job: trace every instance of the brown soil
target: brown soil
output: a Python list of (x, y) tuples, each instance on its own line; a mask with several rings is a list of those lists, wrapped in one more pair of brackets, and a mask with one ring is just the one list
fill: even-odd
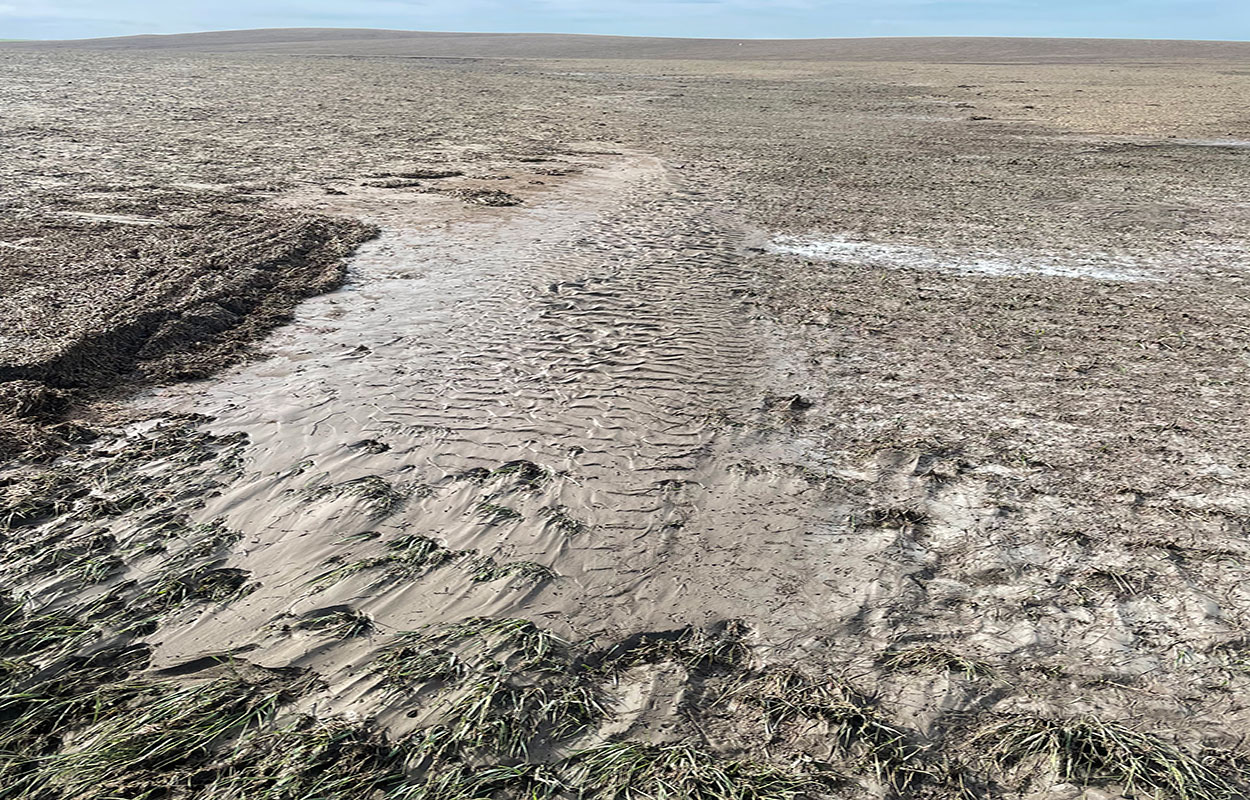
[[(1250, 598), (1244, 593), (1250, 509), (1245, 186), (1250, 185), (1250, 60), (1122, 65), (1119, 44), (1081, 62), (1000, 64), (618, 59), (447, 63), (359, 56), (354, 42), (330, 42), (344, 57), (4, 49), (2, 182), (15, 214), (3, 224), (15, 289), (41, 301), (8, 304), (4, 333), (22, 348), (0, 400), (8, 415), (84, 421), (69, 402), (120, 375), (202, 375), (307, 293), (331, 284), (339, 257), (374, 225), (380, 235), (358, 248), (343, 288), (305, 301), (264, 343), (266, 358), (115, 404), (49, 464), (15, 461), (0, 472), (0, 568), (10, 592), (0, 598), (0, 777), (29, 797), (80, 798), (94, 784), (115, 796), (241, 798), (290, 796), (483, 797), (755, 797), (1243, 798), (1247, 793)], [(160, 318), (135, 348), (108, 333), (149, 312)], [(256, 263), (284, 264), (276, 308), (255, 281)], [(65, 356), (88, 329), (112, 345), (85, 359)], [(631, 764), (629, 787), (617, 786), (604, 763)]]
[(149, 384), (205, 377), (244, 356), (250, 343), (286, 320), (299, 300), (340, 286), (345, 273), (342, 259), (375, 231), (354, 221), (261, 210), (232, 191), (189, 193), (103, 190), (12, 208), (0, 224), (0, 275), (5, 290), (0, 303), (0, 388), (22, 385), (24, 394), (54, 392), (58, 402), (16, 403), (0, 414), (0, 458), (31, 448), (55, 448), (58, 433), (39, 423), (58, 423), (74, 398), (79, 403)]
[(1110, 39), (1055, 39), (983, 37), (920, 37), (783, 40), (661, 38), (556, 34), (447, 33), (364, 29), (308, 29), (269, 29), (120, 37), (69, 41), (9, 43), (3, 46), (25, 49), (75, 49), (220, 53), (278, 53), (292, 55), (356, 55), (458, 59), (468, 58), (718, 60), (740, 61), (763, 60), (947, 63), (1149, 63), (1201, 60), (1250, 60), (1250, 45), (1244, 42)]

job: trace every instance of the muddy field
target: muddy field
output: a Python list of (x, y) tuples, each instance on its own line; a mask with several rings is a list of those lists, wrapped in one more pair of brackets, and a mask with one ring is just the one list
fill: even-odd
[(1250, 60), (1124, 62), (1068, 55), (1033, 65), (847, 61), (481, 60), (0, 48), (1, 343), (0, 571), (0, 798), (688, 798), (1239, 798), (1250, 792), (1250, 459), (1249, 404)]

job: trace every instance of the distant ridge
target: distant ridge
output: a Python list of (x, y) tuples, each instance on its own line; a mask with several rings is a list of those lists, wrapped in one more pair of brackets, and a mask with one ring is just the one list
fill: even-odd
[(365, 29), (283, 28), (55, 41), (0, 42), (3, 48), (193, 52), (453, 58), (593, 59), (597, 58), (858, 61), (904, 61), (938, 63), (1068, 63), (1117, 62), (1134, 63), (1219, 60), (1250, 62), (1250, 42), (1161, 40), (950, 37), (815, 39), (791, 40), (657, 38), (568, 34), (448, 33)]

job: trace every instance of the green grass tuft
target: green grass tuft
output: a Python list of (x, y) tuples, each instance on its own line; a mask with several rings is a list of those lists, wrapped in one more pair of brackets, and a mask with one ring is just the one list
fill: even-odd
[(573, 756), (569, 772), (572, 782), (577, 785), (579, 798), (605, 800), (795, 800), (822, 788), (811, 778), (770, 765), (741, 760), (719, 758), (689, 745), (681, 744), (658, 745), (635, 742), (609, 742), (579, 752)]
[(507, 476), (519, 487), (527, 489), (537, 489), (549, 481), (552, 475), (550, 471), (528, 461), (520, 460), (510, 462), (490, 472), (491, 477)]
[(476, 666), (495, 664), (516, 671), (539, 669), (561, 669), (559, 661), (567, 656), (569, 643), (527, 620), (514, 618), (473, 617), (457, 623), (427, 626), (417, 631), (401, 634), (403, 644), (428, 649), (455, 648), (466, 662)]
[(757, 677), (742, 684), (735, 692), (737, 698), (762, 710), (768, 735), (775, 736), (782, 727), (805, 721), (824, 722), (830, 726), (836, 750), (869, 768), (881, 782), (899, 790), (910, 787), (916, 780), (934, 776), (923, 760), (924, 750), (911, 743), (907, 732), (882, 718), (870, 702), (839, 682), (814, 678), (793, 667), (778, 667), (766, 671)]
[(47, 759), (40, 769), (40, 782), (55, 787), (70, 796), (95, 792), (131, 776), (149, 772), (175, 774), (181, 769), (210, 759), (223, 745), (245, 734), (258, 730), (295, 691), (293, 686), (270, 682), (253, 683), (239, 678), (229, 677), (190, 686), (150, 684), (142, 692), (143, 702), (135, 702), (127, 713), (116, 713), (76, 734), (73, 748), (66, 749)]
[(464, 552), (450, 550), (432, 538), (414, 534), (405, 536), (387, 543), (386, 555), (345, 563), (334, 563), (340, 556), (325, 563), (335, 565), (316, 575), (307, 584), (321, 590), (359, 573), (372, 570), (380, 570), (382, 579), (395, 580), (413, 577), (465, 556)]
[(189, 569), (184, 572), (168, 575), (140, 595), (138, 601), (145, 611), (157, 613), (195, 602), (228, 602), (244, 596), (254, 588), (246, 584), (250, 574), (243, 570), (231, 568), (215, 568), (208, 566), (200, 566)]
[(387, 543), (388, 554), (385, 558), (388, 568), (392, 573), (401, 572), (412, 574), (437, 567), (460, 558), (464, 553), (450, 550), (434, 539), (425, 536), (412, 534), (400, 538)]
[(501, 565), (492, 558), (484, 556), (479, 556), (468, 562), (471, 579), (475, 582), (489, 582), (514, 577), (519, 577), (537, 583), (553, 579), (558, 575), (550, 568), (537, 562), (527, 561), (508, 562)]
[(493, 798), (515, 798), (519, 800), (547, 800), (567, 796), (568, 790), (561, 778), (552, 768), (541, 764), (500, 765), (476, 767), (461, 763), (446, 766), (427, 774), (424, 780), (402, 786), (387, 796), (387, 800), (489, 800)]
[(477, 513), (485, 519), (488, 524), (499, 524), (515, 520), (521, 518), (521, 513), (511, 508), (500, 505), (487, 501), (483, 501), (477, 505)]
[(482, 676), (448, 706), (448, 724), (453, 739), (463, 748), (500, 754), (513, 758), (525, 758), (535, 741), (564, 741), (585, 732), (591, 723), (605, 714), (606, 710), (593, 687), (581, 683), (550, 680), (540, 684), (516, 685), (507, 672), (499, 672)]
[(403, 752), (366, 727), (336, 720), (322, 721), (302, 717), (293, 726), (252, 737), (234, 753), (215, 779), (196, 796), (202, 800), (328, 800), (332, 798), (366, 798), (379, 796), (404, 782)]
[(567, 507), (562, 506), (541, 508), (539, 513), (547, 519), (548, 523), (564, 534), (570, 536), (586, 532), (588, 526), (584, 523), (575, 519), (569, 515)]
[(0, 606), (0, 656), (24, 657), (36, 654), (52, 655), (71, 651), (96, 638), (93, 626), (69, 611), (30, 614), (21, 603), (11, 602), (4, 606)]
[(373, 671), (384, 674), (389, 683), (402, 688), (411, 688), (433, 681), (445, 682), (460, 679), (468, 673), (468, 665), (455, 654), (447, 650), (427, 649), (425, 637), (419, 633), (407, 633), (398, 635), (398, 643), (387, 650), (378, 659)]
[(1139, 732), (1120, 724), (1091, 717), (1055, 719), (1033, 715), (1020, 715), (1006, 719), (986, 727), (973, 738), (973, 745), (986, 748), (988, 759), (1000, 769), (1007, 770), (1031, 762), (1045, 766), (1062, 782), (1090, 785), (1118, 784), (1129, 797), (1140, 792), (1183, 800), (1226, 800), (1244, 796), (1232, 780), (1176, 746), (1156, 736)]
[(375, 519), (381, 519), (392, 515), (401, 509), (413, 493), (411, 489), (401, 487), (378, 476), (367, 476), (334, 484), (313, 483), (305, 487), (300, 493), (306, 500), (313, 501), (328, 497), (341, 497), (345, 496), (357, 498), (365, 502), (369, 508), (371, 517)]

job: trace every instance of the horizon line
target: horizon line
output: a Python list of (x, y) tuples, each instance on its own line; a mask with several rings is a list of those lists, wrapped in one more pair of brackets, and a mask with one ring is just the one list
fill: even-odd
[(0, 42), (80, 42), (102, 40), (156, 37), (189, 36), (219, 33), (237, 33), (261, 31), (361, 31), (397, 33), (463, 35), (472, 36), (555, 36), (702, 41), (803, 42), (865, 40), (936, 39), (1004, 39), (1066, 41), (1134, 41), (1235, 43), (1250, 44), (1250, 39), (1224, 39), (1112, 36), (1029, 36), (1008, 34), (996, 35), (992, 34), (960, 35), (955, 34), (925, 35), (794, 37), (731, 37), (648, 35), (546, 31), (481, 31), (323, 26), (280, 26), (274, 27), (213, 29), (184, 31), (169, 33), (144, 33), (67, 38), (29, 39), (6, 39), (0, 38)]

